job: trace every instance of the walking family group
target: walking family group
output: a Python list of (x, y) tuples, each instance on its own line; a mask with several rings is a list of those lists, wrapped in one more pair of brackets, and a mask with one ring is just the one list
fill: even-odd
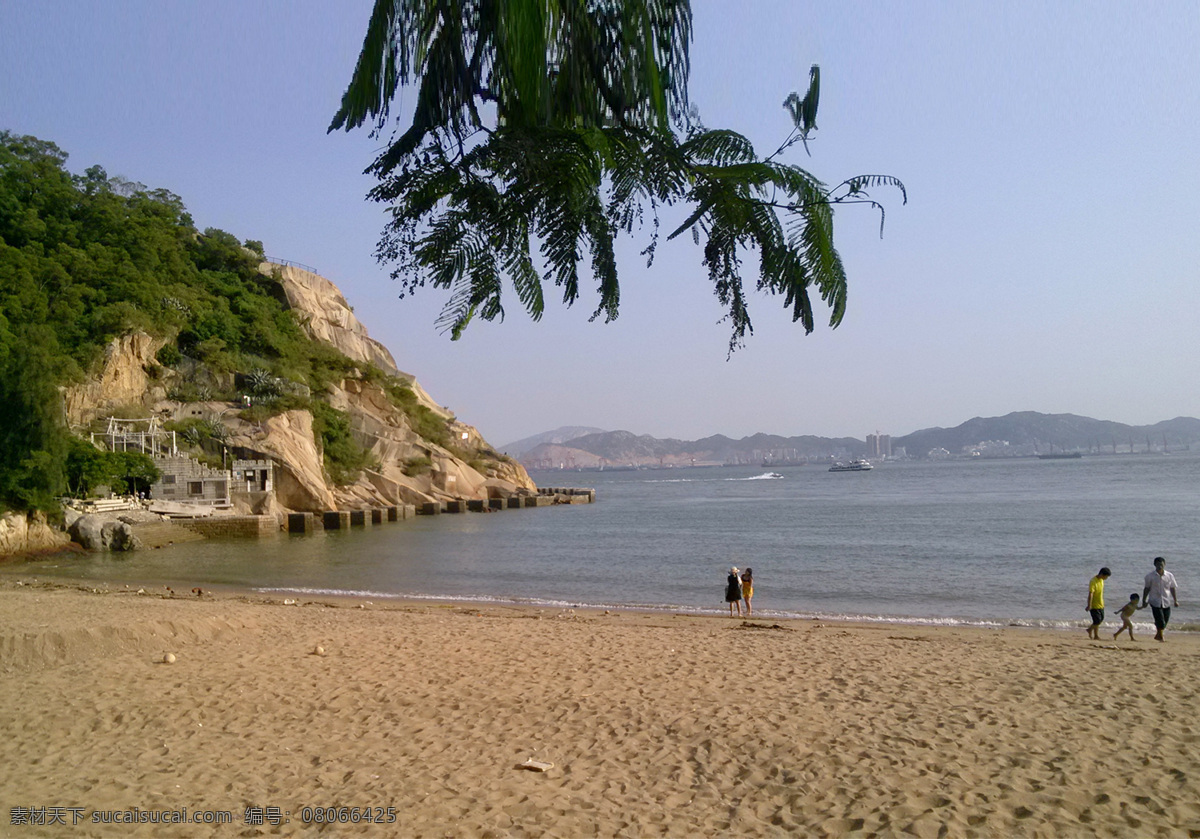
[[(1123, 623), (1112, 638), (1117, 639), (1122, 632), (1127, 632), (1130, 640), (1134, 639), (1132, 618), (1135, 612), (1150, 606), (1156, 629), (1155, 641), (1164, 641), (1164, 631), (1169, 623), (1172, 607), (1178, 606), (1176, 579), (1172, 573), (1166, 570), (1166, 559), (1160, 556), (1153, 560), (1154, 570), (1146, 575), (1141, 598), (1135, 591), (1117, 612)], [(1100, 628), (1105, 619), (1104, 592), (1105, 582), (1112, 576), (1109, 567), (1102, 567), (1090, 581), (1086, 609), (1090, 612), (1092, 623), (1087, 629), (1088, 637), (1098, 641)]]

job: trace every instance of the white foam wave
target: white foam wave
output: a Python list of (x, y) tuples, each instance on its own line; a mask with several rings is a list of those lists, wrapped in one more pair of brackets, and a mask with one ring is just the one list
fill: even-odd
[[(412, 601), (566, 609), (571, 608), (621, 611), (660, 612), (701, 616), (718, 616), (726, 614), (725, 609), (681, 604), (637, 602), (631, 603), (587, 603), (562, 599), (510, 597), (483, 595), (412, 594), (367, 590), (308, 587), (257, 587), (255, 592), (350, 598), (368, 600)], [(759, 619), (798, 620), (906, 626), (1045, 629), (1074, 631), (1079, 629), (1080, 621), (1013, 618), (932, 617), (861, 613), (843, 613), (789, 610), (756, 609), (755, 614)], [(1177, 631), (1196, 631), (1200, 626), (1184, 624)], [(1135, 624), (1140, 629), (1145, 629), (1141, 624)]]

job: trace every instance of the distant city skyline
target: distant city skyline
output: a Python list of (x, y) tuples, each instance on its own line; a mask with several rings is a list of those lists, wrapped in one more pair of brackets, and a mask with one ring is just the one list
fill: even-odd
[(502, 449), (531, 469), (622, 468), (633, 466), (657, 468), (740, 464), (745, 465), (784, 466), (852, 458), (876, 461), (919, 459), (999, 459), (1010, 458), (1077, 459), (1083, 456), (1112, 456), (1124, 454), (1174, 454), (1200, 451), (1200, 418), (1176, 418), (1144, 427), (1129, 426), (1109, 421), (1064, 414), (1051, 415), (1034, 412), (1014, 412), (1005, 416), (974, 418), (956, 426), (927, 428), (895, 439), (880, 433), (866, 435), (866, 440), (849, 435), (838, 436), (753, 434), (737, 439), (714, 434), (697, 439), (660, 438), (619, 430), (605, 432), (592, 429), (575, 436), (567, 429), (556, 429), (506, 444)]
[(727, 327), (691, 238), (661, 243), (653, 267), (644, 266), (649, 226), (618, 245), (623, 309), (613, 324), (587, 321), (596, 302), (586, 273), (578, 306), (564, 310), (550, 287), (545, 318), (533, 324), (508, 294), (506, 323), (474, 323), (456, 343), (433, 325), (445, 297), (428, 287), (406, 301), (373, 257), (386, 209), (363, 198), (375, 182), (363, 173), (383, 143), (364, 132), (325, 134), (361, 45), (372, 2), (244, 4), (221, 0), (198, 4), (50, 0), (0, 5), (0, 127), (58, 143), (77, 174), (91, 166), (180, 195), (197, 223), (263, 242), (268, 253), (314, 267), (340, 287), (369, 331), (439, 401), (497, 445), (560, 426), (584, 424), (663, 437), (885, 433), (892, 437), (1014, 411), (1068, 413), (1137, 425), (1200, 413), (1200, 331), (1194, 325), (1200, 306), (1200, 119), (1200, 4), (1091, 2), (980, 4), (929, 2), (869, 6), (764, 0), (743, 7), (699, 0), (694, 5), (691, 97), (706, 125), (742, 131), (762, 150), (773, 149), (786, 133), (785, 95), (804, 86), (811, 63), (822, 65), (822, 96), (811, 158), (798, 148), (788, 157), (832, 185), (851, 175), (880, 172), (905, 181), (909, 204), (885, 189), (872, 193), (888, 210), (881, 240), (879, 214), (868, 207), (839, 207), (834, 232), (850, 280), (846, 321), (834, 331), (818, 306), (816, 332), (806, 338), (775, 299), (750, 295), (755, 335), (726, 361)]

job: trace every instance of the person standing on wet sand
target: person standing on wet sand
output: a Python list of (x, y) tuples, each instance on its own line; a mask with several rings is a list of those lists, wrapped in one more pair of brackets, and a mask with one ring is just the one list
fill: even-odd
[(751, 601), (753, 594), (753, 578), (752, 569), (748, 567), (741, 575), (742, 597), (746, 607), (746, 617), (750, 617), (752, 612)]
[(1164, 641), (1163, 633), (1169, 621), (1172, 606), (1178, 606), (1177, 595), (1177, 583), (1172, 573), (1165, 570), (1165, 558), (1160, 556), (1154, 559), (1154, 570), (1146, 575), (1141, 606), (1150, 605), (1156, 628), (1155, 641)]
[(730, 613), (730, 617), (733, 617), (733, 611), (736, 604), (738, 616), (741, 616), (741, 610), (742, 588), (738, 568), (735, 566), (730, 569), (727, 579), (725, 594), (725, 599), (729, 606)]
[(1104, 608), (1103, 593), (1105, 581), (1112, 575), (1109, 567), (1102, 567), (1096, 576), (1091, 579), (1089, 586), (1088, 599), (1086, 609), (1090, 612), (1092, 623), (1087, 630), (1088, 637), (1094, 640), (1099, 640), (1099, 629), (1104, 620)]

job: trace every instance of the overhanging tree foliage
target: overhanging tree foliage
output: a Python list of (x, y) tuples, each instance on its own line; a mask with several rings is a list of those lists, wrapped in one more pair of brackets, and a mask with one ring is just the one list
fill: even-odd
[(708, 130), (688, 108), (687, 85), (691, 16), (689, 0), (376, 0), (357, 67), (329, 130), (358, 128), (370, 119), (377, 135), (389, 126), (392, 102), (403, 85), (418, 85), (412, 122), (366, 170), (380, 178), (369, 197), (393, 206), (375, 256), (392, 264), (403, 297), (428, 283), (450, 293), (438, 322), (456, 338), (476, 315), (488, 320), (503, 318), (502, 291), (506, 280), (534, 320), (544, 312), (544, 285), (554, 282), (568, 307), (580, 297), (579, 263), (588, 253), (599, 299), (592, 317), (617, 318), (620, 293), (613, 243), (618, 233), (630, 233), (649, 216), (653, 231), (645, 253), (652, 261), (658, 238), (660, 206), (686, 207), (688, 219), (667, 237), (690, 233), (703, 250), (709, 280), (732, 325), (731, 351), (752, 331), (741, 264), (747, 252), (758, 251), (758, 289), (779, 297), (808, 333), (815, 328), (811, 288), (830, 309), (830, 326), (838, 326), (845, 312), (846, 276), (833, 242), (833, 205), (862, 202), (884, 210), (866, 191), (877, 186), (905, 187), (893, 176), (856, 176), (829, 188), (807, 171), (777, 158), (815, 131), (820, 77), (814, 65), (805, 96), (793, 93), (785, 102), (793, 130), (773, 154), (760, 158), (747, 138), (730, 130)]

